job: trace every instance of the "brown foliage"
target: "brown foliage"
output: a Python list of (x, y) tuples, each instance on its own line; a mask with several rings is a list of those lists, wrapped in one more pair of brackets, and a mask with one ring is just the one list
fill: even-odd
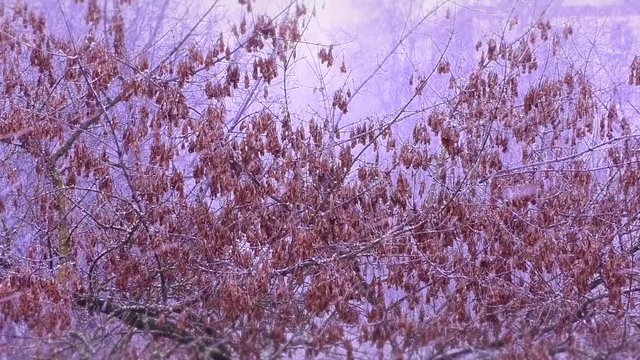
[[(258, 87), (275, 84), (301, 41), (306, 8), (296, 4), (286, 19), (256, 15), (253, 25), (243, 16), (234, 42), (222, 33), (206, 46), (190, 44), (188, 35), (158, 61), (142, 55), (132, 60), (126, 39), (125, 0), (110, 17), (108, 32), (95, 35), (105, 16), (96, 0), (84, 4), (89, 32), (80, 42), (49, 31), (43, 16), (21, 3), (5, 9), (0, 21), (2, 115), (0, 121), (1, 182), (9, 190), (0, 197), (3, 230), (10, 247), (0, 280), (0, 324), (6, 329), (24, 324), (30, 337), (50, 340), (50, 346), (40, 342), (38, 351), (56, 350), (57, 358), (80, 352), (88, 356), (153, 357), (153, 350), (169, 356), (223, 359), (336, 354), (352, 358), (356, 350), (444, 358), (501, 354), (506, 358), (548, 358), (558, 353), (626, 355), (637, 351), (637, 229), (635, 221), (640, 210), (637, 135), (614, 105), (602, 106), (588, 76), (569, 66), (561, 76), (545, 75), (544, 81), (530, 82), (529, 75), (539, 71), (539, 51), (550, 57), (573, 34), (570, 26), (558, 30), (542, 19), (514, 42), (491, 38), (474, 46), (482, 58), (468, 77), (458, 77), (450, 60), (443, 58), (434, 65), (435, 76), (456, 76), (450, 102), (433, 109), (417, 122), (406, 140), (394, 134), (405, 107), (390, 122), (359, 121), (343, 135), (323, 120), (292, 119), (288, 109), (279, 114), (264, 106), (254, 113), (231, 115), (226, 100), (249, 98)], [(352, 91), (335, 89), (332, 106), (347, 115)], [(629, 84), (640, 85), (640, 67), (637, 56), (630, 68)], [(332, 45), (318, 50), (320, 64), (333, 65)], [(430, 77), (421, 77), (409, 102), (421, 95)], [(252, 1), (239, 1), (248, 14)]]

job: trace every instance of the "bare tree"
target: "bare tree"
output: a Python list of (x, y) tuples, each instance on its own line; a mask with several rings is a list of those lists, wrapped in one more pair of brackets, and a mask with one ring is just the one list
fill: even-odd
[[(619, 92), (640, 84), (640, 61), (636, 58), (615, 88), (598, 86), (599, 80), (569, 54), (574, 29), (568, 23), (554, 27), (544, 8), (532, 24), (520, 24), (514, 14), (475, 44), (474, 64), (450, 51), (461, 16), (449, 3), (422, 12), (403, 11), (403, 32), (367, 72), (360, 75), (341, 59), (338, 44), (317, 44), (304, 39), (317, 4), (290, 3), (271, 16), (256, 14), (252, 0), (239, 0), (238, 21), (220, 22), (219, 3), (215, 1), (185, 28), (166, 22), (168, 2), (157, 5), (155, 18), (140, 16), (147, 3), (88, 0), (82, 4), (59, 2), (48, 16), (20, 1), (4, 4), (0, 13), (0, 104), (0, 219), (2, 223), (0, 274), (0, 351), (10, 357), (85, 358), (182, 358), (381, 357), (451, 359), (467, 357), (550, 358), (562, 353), (572, 357), (629, 357), (638, 352), (637, 293), (638, 213), (638, 131), (619, 103)], [(402, 80), (408, 90), (386, 100), (397, 107), (376, 117), (354, 118), (349, 109), (367, 102), (367, 86), (390, 65), (413, 67), (395, 57), (433, 21), (452, 25), (434, 46), (437, 52)], [(302, 58), (317, 70), (320, 104), (307, 118), (294, 110), (296, 87), (291, 84)], [(304, 57), (310, 48), (315, 58)]]

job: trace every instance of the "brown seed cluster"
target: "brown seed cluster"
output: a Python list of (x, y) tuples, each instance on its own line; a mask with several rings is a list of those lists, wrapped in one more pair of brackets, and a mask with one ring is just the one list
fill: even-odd
[[(568, 25), (557, 29), (545, 18), (522, 30), (514, 17), (505, 26), (514, 35), (488, 37), (474, 46), (481, 59), (468, 74), (458, 74), (457, 58), (444, 54), (429, 72), (451, 84), (429, 109), (415, 105), (429, 96), (435, 78), (418, 74), (409, 81), (410, 95), (390, 117), (355, 119), (352, 104), (366, 97), (347, 88), (326, 88), (332, 107), (309, 118), (295, 113), (271, 86), (285, 84), (308, 19), (306, 8), (297, 2), (273, 18), (253, 13), (251, 0), (240, 0), (241, 19), (206, 42), (184, 37), (156, 56), (136, 53), (128, 42), (131, 4), (127, 1), (101, 3), (89, 0), (75, 5), (86, 21), (87, 33), (79, 40), (57, 31), (23, 1), (0, 11), (0, 104), (0, 183), (5, 191), (0, 193), (0, 325), (6, 333), (17, 328), (24, 332), (12, 347), (0, 345), (0, 351), (20, 357), (24, 348), (70, 356), (139, 358), (166, 357), (188, 358), (337, 357), (355, 358), (360, 354), (399, 358), (406, 354), (429, 358), (482, 357), (549, 358), (556, 354), (634, 357), (640, 333), (634, 325), (639, 289), (634, 258), (640, 249), (635, 219), (640, 210), (638, 140), (632, 117), (576, 63), (547, 71), (574, 30)], [(334, 64), (333, 46), (321, 47), (316, 61), (330, 68)], [(640, 64), (637, 56), (630, 65), (629, 85), (640, 85)], [(333, 117), (338, 110), (350, 122), (338, 124)], [(350, 77), (343, 61), (335, 76)]]

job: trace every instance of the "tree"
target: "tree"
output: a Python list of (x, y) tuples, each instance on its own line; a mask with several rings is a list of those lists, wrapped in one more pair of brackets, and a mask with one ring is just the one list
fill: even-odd
[[(239, 0), (240, 21), (225, 32), (201, 32), (218, 4), (213, 4), (178, 38), (161, 42), (167, 28), (159, 19), (146, 38), (127, 32), (135, 7), (127, 1), (109, 3), (90, 0), (85, 4), (59, 4), (56, 12), (65, 26), (50, 26), (45, 15), (21, 2), (4, 5), (0, 14), (2, 101), (0, 128), (3, 189), (0, 199), (4, 239), (0, 293), (0, 322), (6, 341), (1, 350), (10, 356), (45, 357), (236, 358), (403, 356), (442, 359), (473, 357), (631, 356), (638, 351), (636, 256), (639, 206), (637, 185), (638, 132), (613, 101), (614, 94), (563, 52), (574, 31), (569, 24), (555, 29), (544, 14), (530, 26), (519, 26), (513, 16), (503, 30), (476, 43), (478, 61), (469, 74), (456, 74), (464, 61), (447, 52), (453, 31), (432, 68), (405, 79), (412, 92), (388, 117), (349, 119), (349, 108), (361, 99), (362, 86), (323, 87), (330, 105), (310, 119), (291, 110), (294, 90), (287, 83), (300, 55), (313, 7), (293, 1), (274, 17), (255, 14), (251, 0)], [(334, 47), (314, 44), (318, 65), (334, 76), (349, 76)], [(402, 34), (391, 55), (431, 17), (449, 21), (452, 15), (442, 5), (426, 13)], [(636, 58), (630, 66), (629, 86), (639, 85), (640, 63)], [(82, 13), (87, 26), (77, 24), (71, 17)], [(363, 83), (385, 67), (385, 57)], [(433, 91), (433, 84), (447, 84), (446, 92)]]

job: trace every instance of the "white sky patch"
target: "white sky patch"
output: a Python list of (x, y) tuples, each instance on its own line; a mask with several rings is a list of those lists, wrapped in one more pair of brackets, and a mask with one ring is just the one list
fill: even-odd
[[(405, 1), (391, 0), (317, 0), (313, 1), (302, 1), (309, 6), (307, 9), (309, 15), (315, 9), (315, 16), (312, 20), (311, 26), (306, 34), (319, 42), (325, 42), (330, 43), (333, 39), (332, 35), (341, 33), (355, 36), (363, 29), (359, 26), (369, 20), (372, 12), (374, 12), (381, 7), (387, 9), (395, 6), (406, 7), (421, 5), (423, 11), (427, 11), (444, 1), (440, 0), (425, 0), (421, 1), (409, 0)], [(268, 1), (258, 1), (252, 5), (257, 14), (263, 12), (270, 15), (276, 14), (289, 4), (290, 0), (270, 0)], [(227, 2), (232, 0), (223, 0)]]
[(602, 7), (607, 6), (618, 5), (623, 2), (620, 0), (564, 0), (562, 3), (563, 6), (583, 6)]

